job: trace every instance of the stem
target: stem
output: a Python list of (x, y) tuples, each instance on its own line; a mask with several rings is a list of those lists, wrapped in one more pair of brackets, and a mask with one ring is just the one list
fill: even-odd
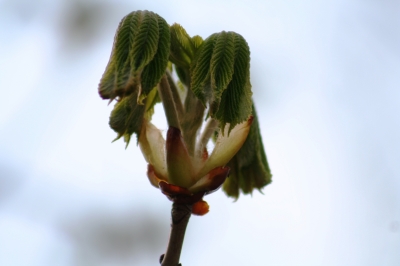
[(184, 116), (184, 110), (183, 105), (181, 99), (179, 95), (178, 89), (169, 71), (167, 69), (166, 73), (173, 99), (174, 99), (174, 101), (179, 121), (182, 121), (182, 117)]
[(197, 133), (203, 122), (204, 113), (205, 109), (203, 105), (199, 99), (193, 93), (190, 88), (188, 88), (186, 97), (185, 102), (185, 115), (183, 120), (181, 123), (183, 135), (186, 144), (190, 155), (193, 156), (195, 151)]
[(200, 151), (204, 146), (206, 146), (212, 135), (215, 131), (218, 126), (218, 121), (212, 118), (209, 118), (201, 135), (198, 142), (197, 147)]
[(173, 203), (171, 212), (171, 216), (172, 220), (170, 237), (166, 253), (165, 254), (160, 262), (162, 266), (179, 266), (179, 260), (184, 239), (186, 228), (190, 218), (191, 214), (191, 205)]
[(164, 109), (168, 124), (170, 126), (180, 129), (180, 125), (178, 115), (177, 113), (175, 104), (169, 83), (166, 75), (164, 75), (161, 80), (158, 86), (158, 89), (159, 95), (163, 104)]

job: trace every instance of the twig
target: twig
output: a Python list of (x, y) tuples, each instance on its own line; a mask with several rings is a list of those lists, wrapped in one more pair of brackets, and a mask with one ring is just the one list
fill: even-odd
[(178, 266), (186, 229), (189, 219), (191, 215), (191, 205), (173, 203), (171, 213), (172, 220), (171, 227), (171, 232), (167, 250), (164, 256), (160, 258), (161, 266)]

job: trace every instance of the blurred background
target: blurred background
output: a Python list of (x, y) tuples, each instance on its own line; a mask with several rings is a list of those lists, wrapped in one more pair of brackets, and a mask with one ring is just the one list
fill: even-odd
[[(123, 141), (111, 142), (117, 135), (107, 126), (111, 107), (97, 95), (97, 85), (108, 61), (115, 31), (122, 17), (134, 10), (151, 10), (164, 17), (169, 24), (180, 23), (190, 35), (206, 36), (224, 30), (238, 32), (246, 38), (251, 50), (251, 76), (256, 106), (260, 115), (262, 136), (273, 175), (273, 183), (260, 192), (241, 197), (235, 203), (220, 191), (206, 197), (211, 209), (205, 217), (191, 217), (181, 258), (182, 265), (260, 265), (351, 266), (400, 265), (400, 10), (400, 2), (395, 0), (255, 1), (182, 1), (164, 1), (0, 0), (0, 198), (0, 266), (48, 266), (158, 265), (158, 257), (164, 253), (169, 233), (171, 203), (157, 190), (150, 185), (146, 176), (146, 164), (134, 142), (125, 150)], [(158, 105), (154, 119), (159, 128), (166, 129), (162, 107)]]

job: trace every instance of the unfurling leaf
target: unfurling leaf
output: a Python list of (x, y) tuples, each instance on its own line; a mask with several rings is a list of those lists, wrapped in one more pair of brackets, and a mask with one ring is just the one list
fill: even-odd
[(251, 125), (249, 134), (245, 142), (241, 148), (227, 165), (231, 170), (230, 175), (226, 180), (223, 186), (223, 189), (229, 197), (233, 197), (237, 199), (239, 196), (240, 190), (245, 194), (249, 194), (255, 189), (260, 190), (271, 182), (271, 172), (268, 164), (259, 129), (259, 125), (258, 118), (253, 104), (252, 111), (254, 119), (252, 125)]
[(119, 134), (115, 140), (124, 137), (125, 143), (129, 144), (132, 133), (136, 133), (138, 138), (141, 131), (142, 124), (146, 109), (146, 105), (139, 105), (137, 102), (137, 94), (132, 94), (129, 96), (124, 98), (115, 104), (113, 111), (111, 113), (109, 123), (110, 127)]
[(151, 120), (152, 116), (154, 113), (154, 107), (156, 104), (161, 102), (161, 100), (159, 96), (157, 88), (156, 87), (151, 90), (146, 99), (145, 118), (149, 121)]
[(199, 47), (200, 47), (203, 42), (203, 40), (201, 36), (197, 35), (196, 35), (191, 38), (192, 40), (193, 46), (194, 44), (195, 51), (197, 51)]
[(190, 68), (191, 74), (191, 89), (196, 96), (196, 97), (200, 99), (205, 106), (208, 101), (212, 96), (211, 88), (210, 71), (210, 63), (213, 53), (215, 40), (217, 39), (217, 34), (213, 34), (205, 40), (199, 49), (195, 58), (192, 63)]
[(230, 130), (238, 123), (245, 121), (252, 112), (252, 101), (251, 99), (252, 95), (250, 79), (250, 51), (247, 43), (242, 36), (238, 35), (237, 34), (235, 44), (235, 53), (234, 74), (231, 81), (228, 86), (222, 94), (218, 109), (214, 115), (213, 110), (211, 110), (211, 116), (220, 121), (221, 125), (230, 124)]
[(150, 91), (155, 87), (160, 80), (163, 75), (164, 74), (168, 64), (168, 60), (170, 47), (170, 39), (169, 26), (164, 19), (157, 15), (158, 20), (159, 36), (158, 46), (157, 51), (153, 59), (143, 70), (141, 78), (142, 82), (142, 93), (147, 96)]
[(193, 60), (195, 53), (197, 49), (201, 44), (203, 40), (200, 36), (195, 36), (191, 38), (183, 27), (175, 22), (170, 28), (171, 38), (170, 61), (179, 67), (184, 68), (189, 68), (192, 60)]
[(250, 53), (248, 45), (244, 38), (235, 32), (223, 32), (214, 34), (207, 38), (200, 47), (191, 66), (191, 88), (195, 95), (202, 101), (204, 105), (209, 105), (209, 115), (219, 121), (223, 129), (229, 123), (229, 131), (236, 125), (248, 119), (251, 113), (251, 101), (250, 66)]
[(214, 100), (220, 99), (223, 92), (231, 81), (234, 73), (235, 51), (235, 40), (236, 34), (232, 32), (224, 32), (219, 33), (213, 50), (210, 64), (211, 82), (211, 87), (213, 92)]
[(138, 99), (143, 100), (150, 91), (160, 80), (167, 66), (169, 53), (170, 39), (169, 26), (163, 18), (153, 12), (147, 11), (135, 11), (124, 17), (120, 23), (116, 33), (110, 59), (99, 85), (99, 94), (104, 99), (114, 99), (118, 97), (122, 98), (136, 92)]

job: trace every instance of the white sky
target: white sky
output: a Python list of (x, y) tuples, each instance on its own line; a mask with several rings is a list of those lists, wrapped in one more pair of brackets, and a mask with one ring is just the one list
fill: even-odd
[[(156, 12), (170, 23), (179, 22), (190, 34), (204, 37), (222, 30), (236, 31), (245, 37), (251, 49), (251, 71), (254, 97), (260, 117), (262, 136), (273, 175), (273, 183), (264, 189), (264, 195), (256, 192), (252, 196), (241, 196), (235, 204), (220, 191), (206, 197), (212, 210), (205, 217), (191, 217), (181, 259), (182, 265), (274, 265), (337, 266), (400, 265), (400, 174), (398, 164), (400, 157), (400, 48), (400, 4), (396, 1), (249, 1), (168, 1), (115, 2), (83, 1), (86, 5), (100, 7), (95, 13), (103, 15), (95, 23), (102, 23), (99, 31), (68, 31), (67, 23), (75, 18), (68, 11), (75, 2), (61, 1), (0, 1), (0, 94), (3, 98), (0, 111), (0, 265), (154, 265), (164, 250), (168, 235), (170, 202), (147, 182), (145, 162), (134, 143), (125, 151), (123, 141), (111, 142), (116, 135), (108, 126), (108, 118), (112, 107), (98, 97), (97, 86), (110, 54), (114, 32), (120, 19), (132, 10), (146, 9)], [(133, 253), (125, 260), (118, 260), (118, 255), (111, 255), (89, 237), (99, 237), (96, 223), (85, 220), (98, 213), (111, 228), (120, 228), (119, 219), (137, 222), (138, 229), (154, 231), (142, 218), (147, 216), (157, 229), (155, 245), (142, 246), (149, 243), (150, 233), (141, 238), (134, 236), (131, 246), (146, 253)], [(165, 129), (162, 107), (158, 106), (155, 119), (159, 126)]]

